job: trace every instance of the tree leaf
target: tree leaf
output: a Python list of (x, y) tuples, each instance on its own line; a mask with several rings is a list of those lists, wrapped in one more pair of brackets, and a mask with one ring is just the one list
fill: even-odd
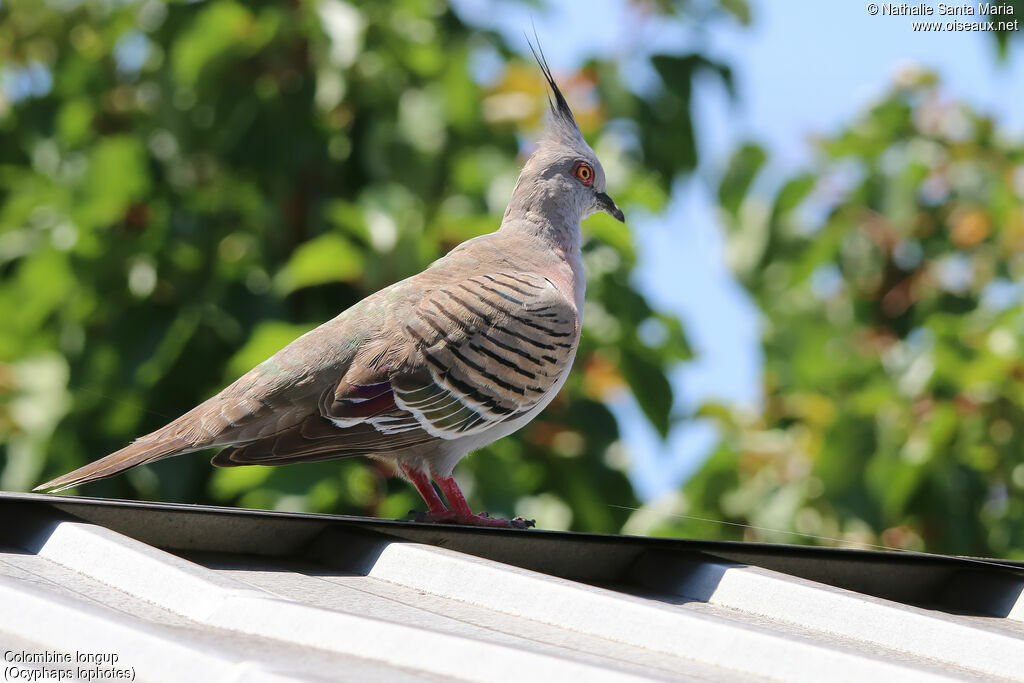
[(361, 252), (344, 238), (336, 234), (326, 234), (300, 245), (292, 255), (288, 262), (275, 278), (275, 287), (281, 294), (288, 294), (299, 289), (331, 282), (349, 281), (360, 277), (363, 271), (362, 264), (363, 258)]

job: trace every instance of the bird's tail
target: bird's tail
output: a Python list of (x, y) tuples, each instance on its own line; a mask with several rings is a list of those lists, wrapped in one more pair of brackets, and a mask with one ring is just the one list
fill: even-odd
[(159, 432), (142, 437), (126, 447), (91, 463), (36, 487), (33, 491), (57, 492), (83, 484), (112, 476), (135, 466), (196, 450), (195, 446), (182, 437), (158, 439)]

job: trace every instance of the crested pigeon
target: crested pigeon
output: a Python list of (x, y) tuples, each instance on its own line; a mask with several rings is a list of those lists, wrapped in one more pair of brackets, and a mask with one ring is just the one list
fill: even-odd
[(222, 447), (211, 463), (219, 467), (286, 464), (362, 455), (389, 462), (420, 492), (428, 508), (419, 520), (496, 527), (525, 527), (533, 522), (501, 519), (473, 513), (452, 474), (455, 464), (469, 453), (525, 426), (553, 399), (567, 378), (580, 339), (585, 283), (581, 259), (581, 220), (601, 210), (624, 222), (623, 214), (606, 192), (605, 172), (583, 135), (542, 54), (533, 53), (552, 93), (545, 133), (523, 168), (498, 231), (465, 241), (422, 272), (375, 293), (298, 339), (186, 414), (116, 452), (35, 488), (55, 492), (113, 475), (135, 466), (198, 450)]

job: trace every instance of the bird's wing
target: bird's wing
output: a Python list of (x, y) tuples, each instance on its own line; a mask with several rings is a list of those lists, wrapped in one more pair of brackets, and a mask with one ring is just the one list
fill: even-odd
[(556, 386), (573, 358), (580, 327), (575, 306), (546, 278), (530, 273), (510, 272), (480, 275), (432, 290), (402, 325), (359, 356), (341, 381), (321, 397), (319, 415), (267, 438), (221, 452), (214, 460), (214, 465), (269, 464), (389, 452), (443, 439), (450, 440), (479, 433), (532, 411)]
[(580, 327), (575, 307), (547, 278), (526, 273), (482, 274), (434, 291), (419, 307), (405, 330), (417, 348), (421, 362), (420, 370), (392, 378), (396, 404), (414, 417), (421, 428), (438, 438), (453, 439), (487, 430), (494, 425), (527, 414), (551, 392), (573, 358)]

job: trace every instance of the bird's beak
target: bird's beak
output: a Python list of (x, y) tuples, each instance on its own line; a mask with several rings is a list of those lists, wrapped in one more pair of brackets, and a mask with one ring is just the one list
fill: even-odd
[(625, 223), (624, 215), (620, 208), (615, 203), (607, 193), (601, 192), (596, 194), (596, 196), (600, 209), (604, 211), (621, 222)]

